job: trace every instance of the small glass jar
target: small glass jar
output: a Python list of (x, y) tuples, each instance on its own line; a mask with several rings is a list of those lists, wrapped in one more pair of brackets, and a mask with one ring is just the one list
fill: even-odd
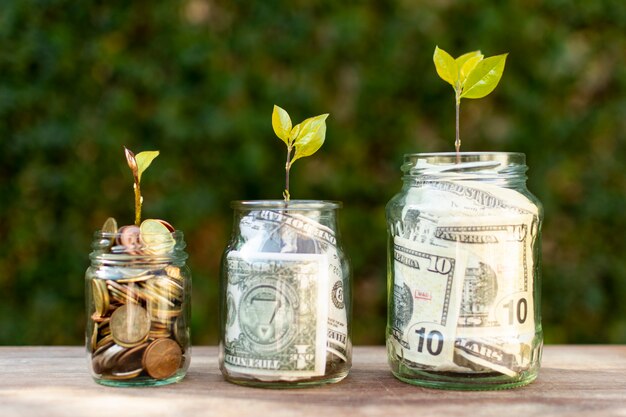
[(337, 226), (336, 212), (341, 203), (325, 201), (293, 200), (288, 201), (233, 201), (234, 217), (233, 233), (222, 259), (220, 316), (221, 330), (219, 353), (220, 368), (227, 381), (244, 385), (281, 388), (309, 386), (337, 382), (346, 377), (351, 367), (352, 352), (351, 337), (351, 289), (349, 264), (342, 248)]
[(191, 359), (190, 327), (191, 274), (186, 262), (185, 242), (181, 231), (164, 234), (144, 234), (135, 226), (126, 226), (114, 233), (96, 231), (92, 245), (91, 265), (86, 272), (86, 311), (87, 315), (86, 342), (88, 365), (94, 380), (102, 385), (115, 386), (143, 386), (164, 385), (180, 381), (186, 374)]
[(389, 364), (394, 375), (403, 382), (435, 388), (470, 390), (511, 388), (528, 384), (536, 378), (539, 369), (543, 342), (540, 305), (542, 205), (526, 188), (525, 155), (520, 153), (461, 153), (459, 160), (454, 153), (407, 154), (402, 168), (404, 185), (401, 192), (392, 198), (386, 208), (388, 231), (388, 317), (386, 338)]

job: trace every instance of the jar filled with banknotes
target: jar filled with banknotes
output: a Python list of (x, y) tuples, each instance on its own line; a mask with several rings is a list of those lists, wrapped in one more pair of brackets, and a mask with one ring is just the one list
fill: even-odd
[(191, 275), (186, 263), (185, 242), (181, 231), (175, 230), (168, 222), (152, 219), (144, 220), (139, 226), (131, 225), (118, 228), (115, 220), (111, 218), (95, 233), (90, 256), (91, 265), (86, 272), (86, 307), (87, 311), (86, 344), (88, 363), (93, 378), (98, 383), (111, 386), (139, 386), (162, 385), (179, 381), (184, 377), (190, 362), (190, 311)]
[(510, 388), (527, 384), (535, 379), (539, 370), (543, 340), (540, 307), (542, 205), (526, 188), (525, 155), (520, 153), (461, 153), (459, 160), (455, 153), (406, 155), (402, 166), (404, 187), (387, 205), (388, 241), (388, 318), (386, 338), (389, 363), (394, 375), (402, 381), (427, 387), (470, 390)]
[(219, 353), (220, 369), (227, 380), (238, 384), (282, 388), (309, 386), (340, 381), (347, 375), (351, 366), (352, 349), (350, 335), (351, 306), (350, 271), (348, 262), (341, 245), (336, 216), (340, 203), (326, 201), (292, 200), (287, 203), (283, 201), (239, 201), (233, 203), (234, 221), (232, 237), (223, 255), (221, 281), (221, 335)]

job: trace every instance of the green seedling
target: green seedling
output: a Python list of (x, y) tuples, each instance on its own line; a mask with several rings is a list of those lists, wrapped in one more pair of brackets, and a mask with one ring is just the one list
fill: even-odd
[(498, 84), (504, 71), (505, 63), (508, 53), (485, 58), (480, 51), (468, 52), (455, 59), (445, 51), (437, 46), (435, 49), (433, 59), (438, 75), (452, 86), (455, 93), (456, 115), (456, 125), (455, 146), (457, 157), (457, 163), (460, 159), (460, 147), (461, 143), (459, 129), (460, 102), (462, 98), (475, 99), (484, 97), (493, 91)]
[(285, 168), (286, 173), (285, 178), (285, 189), (283, 193), (284, 199), (287, 203), (290, 199), (289, 182), (290, 169), (294, 162), (298, 159), (312, 155), (320, 149), (324, 142), (326, 131), (326, 119), (330, 114), (324, 114), (309, 118), (293, 127), (289, 114), (283, 109), (278, 106), (274, 105), (272, 116), (272, 124), (275, 134), (287, 145), (287, 156)]
[(127, 162), (132, 172), (134, 180), (135, 210), (135, 225), (139, 226), (141, 222), (141, 213), (143, 198), (141, 195), (140, 187), (140, 183), (143, 172), (147, 169), (155, 158), (159, 155), (159, 151), (149, 151), (141, 152), (136, 155), (131, 151), (124, 147)]

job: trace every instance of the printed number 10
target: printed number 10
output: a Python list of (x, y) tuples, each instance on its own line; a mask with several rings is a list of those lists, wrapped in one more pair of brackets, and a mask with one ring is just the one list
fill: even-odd
[[(428, 351), (431, 355), (435, 356), (439, 355), (442, 351), (444, 342), (442, 333), (436, 330), (429, 331), (427, 338), (426, 336), (426, 329), (423, 327), (418, 330), (414, 330), (419, 336), (419, 340), (417, 348), (417, 351), (421, 353), (424, 347), (424, 339), (426, 338), (426, 347)], [(436, 347), (432, 346), (434, 345), (436, 339)]]
[(502, 306), (508, 310), (509, 322), (510, 325), (514, 324), (515, 318), (518, 324), (522, 324), (526, 321), (528, 313), (527, 299), (521, 297), (516, 304), (512, 300)]

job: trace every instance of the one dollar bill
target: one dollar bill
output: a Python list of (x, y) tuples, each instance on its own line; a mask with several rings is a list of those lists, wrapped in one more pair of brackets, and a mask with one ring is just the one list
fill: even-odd
[(227, 305), (224, 347), (224, 366), (229, 372), (252, 375), (262, 380), (277, 380), (290, 381), (321, 375), (325, 373), (328, 317), (328, 297), (329, 269), (327, 256), (318, 254), (264, 253), (249, 254), (233, 251), (227, 256)]

